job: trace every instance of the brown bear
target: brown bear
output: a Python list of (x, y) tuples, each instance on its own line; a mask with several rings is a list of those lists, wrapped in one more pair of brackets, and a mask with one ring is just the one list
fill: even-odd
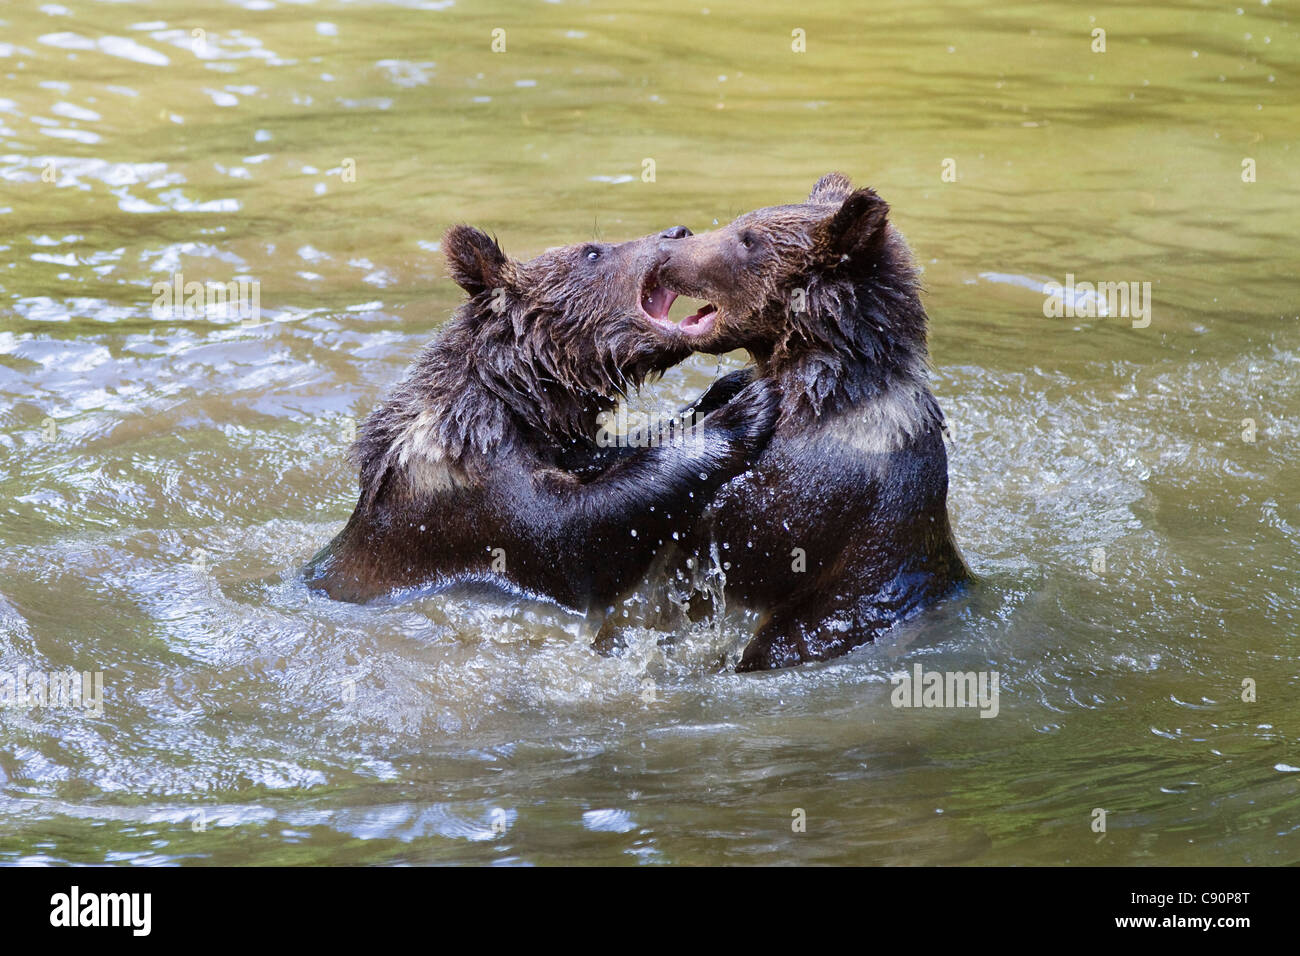
[(752, 468), (722, 486), (693, 532), (693, 561), (708, 564), (711, 551), (721, 560), (726, 596), (765, 613), (737, 668), (744, 672), (837, 657), (955, 589), (969, 575), (952, 537), (946, 505), (948, 482), (943, 416), (928, 385), (927, 321), (909, 248), (887, 219), (888, 205), (870, 189), (854, 189), (846, 177), (833, 173), (821, 178), (804, 203), (758, 209), (722, 228), (673, 243), (654, 278), (653, 296), (664, 290), (707, 301), (704, 308), (680, 324), (695, 333), (695, 349), (715, 353), (744, 348), (756, 359), (756, 381), (769, 380), (780, 391), (780, 415), (774, 435)]
[[(770, 434), (777, 412), (776, 393), (764, 383), (746, 384), (735, 377), (717, 384), (700, 402), (698, 423), (686, 422), (678, 440), (647, 447), (604, 448), (597, 442), (596, 415), (611, 408), (621, 393), (691, 354), (692, 330), (680, 330), (667, 316), (674, 297), (647, 284), (669, 246), (690, 233), (683, 226), (622, 244), (584, 243), (555, 249), (524, 263), (507, 257), (493, 238), (466, 225), (448, 232), (443, 244), (451, 275), (469, 299), (418, 357), (406, 377), (364, 423), (351, 452), (360, 470), (360, 498), (346, 527), (310, 562), (304, 574), (309, 587), (337, 599), (362, 602), (403, 589), (442, 590), (456, 585), (483, 586), (548, 599), (577, 612), (605, 608), (640, 577), (671, 530), (699, 515), (714, 488), (742, 471)], [(743, 386), (743, 401), (725, 404)]]

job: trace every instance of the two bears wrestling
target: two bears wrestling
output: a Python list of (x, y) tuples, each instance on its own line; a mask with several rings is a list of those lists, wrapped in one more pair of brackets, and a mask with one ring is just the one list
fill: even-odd
[[(840, 656), (953, 590), (969, 577), (949, 529), (943, 416), (927, 384), (926, 321), (912, 258), (881, 197), (834, 172), (820, 179), (805, 202), (759, 209), (699, 236), (681, 226), (621, 244), (586, 243), (555, 249), (524, 263), (510, 258), (485, 233), (463, 225), (449, 231), (443, 245), (452, 276), (469, 299), (416, 360), (406, 378), (367, 419), (352, 450), (360, 469), (360, 499), (347, 525), (307, 566), (307, 585), (336, 599), (361, 602), (398, 592), (478, 584), (543, 598), (599, 620), (660, 561), (686, 576), (724, 554), (725, 596), (762, 616), (736, 670), (765, 670)], [(610, 443), (597, 434), (597, 416), (614, 408), (620, 396), (697, 351), (716, 354), (746, 349), (755, 364), (722, 378), (673, 421), (673, 440)], [(676, 324), (668, 313), (678, 294), (706, 302), (698, 312)]]

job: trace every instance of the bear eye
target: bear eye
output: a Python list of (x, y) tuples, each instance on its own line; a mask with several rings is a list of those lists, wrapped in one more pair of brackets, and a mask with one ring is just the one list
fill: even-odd
[(754, 243), (754, 239), (751, 233), (746, 232), (741, 234), (740, 241), (743, 247), (748, 250), (753, 248)]
[(588, 246), (584, 253), (586, 259), (590, 261), (595, 261), (599, 259), (601, 255), (601, 251), (596, 247)]

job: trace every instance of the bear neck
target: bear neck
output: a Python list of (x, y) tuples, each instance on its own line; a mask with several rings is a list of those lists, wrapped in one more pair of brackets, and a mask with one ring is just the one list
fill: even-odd
[(362, 425), (350, 454), (359, 466), (362, 503), (367, 509), (377, 502), (393, 477), (416, 498), (482, 481), (501, 455), (525, 449), (542, 458), (556, 458), (564, 445), (595, 444), (595, 415), (614, 406), (615, 400), (585, 390), (563, 387), (517, 343), (504, 346), (463, 311), (420, 354), (408, 375)]
[(760, 373), (782, 382), (783, 417), (814, 419), (905, 392), (927, 398), (919, 407), (926, 409), (934, 405), (928, 386), (927, 318), (910, 271), (894, 282), (880, 282), (878, 271), (870, 276), (840, 279), (821, 279), (809, 283), (805, 311), (786, 317), (787, 333), (767, 354), (755, 354)]
[[(596, 415), (614, 406), (615, 400), (579, 383), (558, 381), (557, 363), (539, 352), (547, 344), (507, 335), (477, 335), (465, 324), (459, 333), (441, 337), (431, 358), (439, 373), (428, 377), (435, 392), (430, 399), (439, 407), (447, 409), (449, 444), (456, 455), (491, 455), (499, 445), (557, 445), (591, 440)], [(493, 424), (486, 432), (496, 438), (488, 445), (482, 444), (484, 420)]]

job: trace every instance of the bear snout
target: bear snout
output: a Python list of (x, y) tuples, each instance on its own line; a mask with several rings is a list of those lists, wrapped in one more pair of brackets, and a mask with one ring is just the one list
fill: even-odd
[(673, 289), (677, 293), (695, 298), (711, 299), (713, 290), (704, 288), (715, 284), (706, 281), (706, 274), (711, 272), (712, 258), (707, 237), (694, 236), (685, 242), (660, 243), (661, 254), (658, 269), (659, 281)]
[(680, 239), (693, 235), (692, 231), (687, 227), (683, 225), (678, 225), (665, 230), (659, 234), (659, 238), (671, 240)]

